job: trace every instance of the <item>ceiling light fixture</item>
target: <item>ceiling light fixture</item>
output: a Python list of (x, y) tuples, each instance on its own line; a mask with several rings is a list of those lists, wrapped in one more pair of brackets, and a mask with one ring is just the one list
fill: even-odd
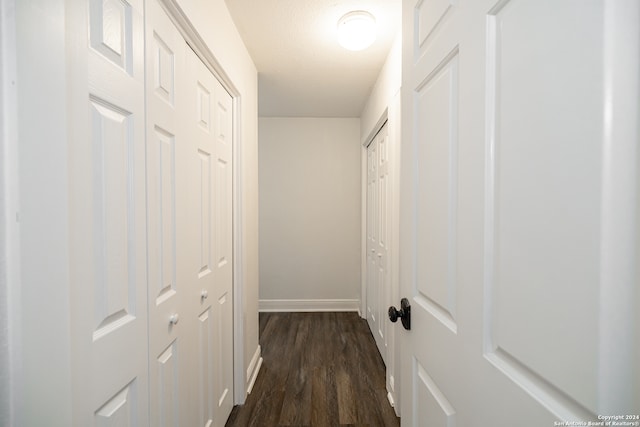
[(342, 16), (338, 22), (338, 40), (340, 45), (349, 50), (355, 51), (362, 50), (368, 47), (375, 41), (376, 37), (375, 19), (373, 15), (365, 11), (353, 11)]

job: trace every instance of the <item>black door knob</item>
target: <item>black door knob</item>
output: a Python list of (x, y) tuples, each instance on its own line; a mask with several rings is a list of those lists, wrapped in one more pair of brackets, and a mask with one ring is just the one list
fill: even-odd
[(389, 307), (388, 313), (390, 321), (395, 323), (400, 317), (403, 326), (406, 330), (410, 330), (410, 326), (411, 324), (410, 320), (411, 308), (409, 302), (407, 298), (402, 298), (401, 303), (401, 309), (399, 310), (393, 306)]

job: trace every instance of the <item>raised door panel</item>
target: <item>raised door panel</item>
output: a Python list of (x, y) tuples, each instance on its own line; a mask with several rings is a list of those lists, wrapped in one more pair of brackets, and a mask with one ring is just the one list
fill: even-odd
[(457, 175), (456, 171), (457, 155), (457, 101), (457, 78), (458, 54), (456, 50), (444, 58), (441, 62), (414, 91), (414, 116), (421, 119), (417, 122), (414, 142), (417, 161), (416, 182), (417, 199), (416, 228), (417, 235), (416, 254), (417, 255), (415, 300), (417, 304), (415, 309), (423, 309), (454, 333), (457, 328), (455, 317), (456, 309), (456, 243)]
[(94, 263), (96, 272), (94, 293), (95, 319), (94, 339), (98, 339), (135, 319), (135, 277), (132, 273), (135, 266), (135, 239), (129, 238), (134, 225), (133, 221), (132, 191), (134, 187), (132, 177), (133, 168), (129, 160), (133, 156), (134, 142), (131, 130), (131, 114), (121, 111), (116, 107), (95, 99), (91, 101), (93, 160), (94, 179), (92, 185), (94, 212), (94, 242), (101, 242), (94, 249)]
[(214, 380), (214, 395), (213, 395), (215, 407), (214, 426), (223, 427), (233, 407), (233, 353), (230, 349), (233, 345), (233, 331), (230, 320), (233, 315), (232, 296), (230, 292), (225, 292), (218, 299), (213, 306), (214, 320), (214, 350), (212, 355), (214, 362), (213, 378)]
[[(603, 174), (603, 154), (608, 151), (602, 136), (607, 125), (602, 113), (605, 91), (602, 75), (603, 54), (604, 2), (595, 2), (585, 5), (574, 2), (555, 4), (519, 0), (498, 3), (490, 12), (489, 67), (490, 100), (487, 125), (491, 129), (493, 155), (488, 166), (492, 174), (488, 189), (489, 196), (488, 237), (487, 327), (486, 344), (490, 360), (556, 413), (585, 420), (595, 420), (600, 412), (600, 365), (606, 361), (600, 350), (602, 334), (609, 335), (598, 314), (604, 289), (601, 275), (604, 203)], [(546, 349), (560, 347), (562, 358), (551, 357)], [(566, 27), (579, 8), (583, 17)], [(575, 307), (593, 315), (576, 315)], [(615, 334), (631, 326), (620, 323)], [(540, 25), (547, 29), (542, 34), (537, 31)]]
[(183, 398), (178, 387), (179, 382), (181, 381), (180, 376), (179, 357), (176, 340), (158, 355), (151, 368), (152, 374), (156, 379), (156, 387), (150, 390), (152, 397), (152, 401), (157, 400), (157, 413), (152, 416), (154, 423), (160, 427), (176, 427), (180, 425), (180, 400)]
[(213, 187), (214, 183), (213, 179), (214, 171), (213, 161), (211, 152), (207, 151), (211, 147), (205, 147), (197, 149), (197, 163), (196, 167), (197, 179), (197, 184), (195, 193), (197, 198), (197, 222), (198, 228), (197, 232), (198, 240), (198, 278), (201, 279), (207, 278), (207, 282), (213, 279), (213, 244), (214, 244), (212, 219), (213, 219), (214, 200)]
[(198, 426), (210, 427), (213, 425), (214, 413), (214, 407), (210, 403), (214, 398), (214, 371), (213, 364), (215, 360), (213, 356), (215, 345), (213, 330), (215, 325), (212, 316), (212, 310), (209, 305), (205, 311), (200, 314), (198, 327), (198, 367), (199, 373), (198, 377), (199, 395), (199, 417)]
[(216, 151), (216, 211), (215, 220), (216, 228), (215, 232), (216, 238), (216, 265), (219, 277), (221, 274), (226, 288), (231, 283), (232, 253), (232, 233), (233, 229), (232, 218), (232, 143), (233, 139), (232, 128), (232, 98), (216, 80), (216, 92), (214, 117), (216, 125), (215, 129)]
[(126, 385), (123, 389), (119, 391), (95, 412), (94, 424), (98, 427), (126, 427), (139, 425), (137, 418), (138, 408), (139, 403), (135, 399), (137, 392), (137, 385), (135, 380), (131, 383)]
[(148, 209), (149, 213), (148, 218), (148, 253), (149, 265), (148, 269), (150, 298), (157, 307), (177, 294), (178, 289), (176, 281), (176, 227), (175, 208), (176, 202), (175, 173), (176, 137), (155, 124), (148, 135), (147, 156), (147, 172), (148, 180), (147, 185)]

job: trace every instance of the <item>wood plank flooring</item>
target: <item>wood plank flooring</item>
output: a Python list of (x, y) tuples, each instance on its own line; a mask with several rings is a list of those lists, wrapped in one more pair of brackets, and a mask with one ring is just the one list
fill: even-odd
[(260, 313), (260, 341), (263, 359), (263, 364), (253, 389), (243, 406), (235, 406), (225, 426), (232, 427), (308, 426), (319, 427), (346, 426), (363, 426), (378, 427), (399, 426), (400, 422), (386, 398), (384, 365), (366, 322), (355, 313)]

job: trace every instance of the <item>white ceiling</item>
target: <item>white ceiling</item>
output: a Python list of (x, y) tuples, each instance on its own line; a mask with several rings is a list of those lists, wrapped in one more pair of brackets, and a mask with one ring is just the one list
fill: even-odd
[[(369, 93), (375, 82), (400, 26), (401, 16), (401, 0), (225, 0), (231, 14), (259, 73), (259, 116), (323, 117), (359, 117)], [(366, 10), (375, 16), (378, 28), (377, 39), (371, 47), (359, 52), (348, 51), (337, 44), (337, 23), (341, 16), (353, 10)]]

